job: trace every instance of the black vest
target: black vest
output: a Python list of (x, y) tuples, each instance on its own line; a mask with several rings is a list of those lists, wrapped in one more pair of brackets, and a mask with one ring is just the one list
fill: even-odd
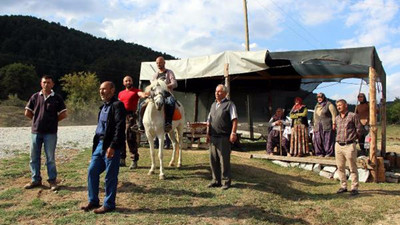
[(234, 104), (229, 100), (226, 99), (221, 102), (219, 107), (216, 110), (216, 102), (213, 103), (211, 107), (210, 113), (210, 117), (209, 124), (210, 122), (209, 131), (211, 136), (229, 136), (232, 130), (232, 122), (230, 114), (230, 110), (231, 104)]

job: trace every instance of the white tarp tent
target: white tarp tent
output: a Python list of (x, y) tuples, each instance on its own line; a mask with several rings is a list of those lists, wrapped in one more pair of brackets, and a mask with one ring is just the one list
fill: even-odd
[[(268, 51), (262, 51), (245, 52), (241, 51), (227, 51), (217, 54), (199, 57), (177, 60), (167, 60), (166, 67), (174, 72), (177, 80), (181, 80), (197, 78), (202, 78), (218, 76), (224, 76), (224, 65), (228, 63), (229, 65), (229, 74), (241, 74), (261, 71), (267, 69), (268, 67), (265, 63), (265, 58)], [(155, 61), (151, 62), (141, 62), (140, 80), (151, 80), (157, 69)]]

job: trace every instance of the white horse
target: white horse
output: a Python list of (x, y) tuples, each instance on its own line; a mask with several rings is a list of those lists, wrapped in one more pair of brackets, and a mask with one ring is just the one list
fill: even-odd
[[(154, 139), (158, 136), (159, 144), (159, 152), (158, 154), (160, 166), (160, 170), (159, 179), (165, 179), (163, 164), (163, 150), (165, 133), (164, 128), (165, 121), (164, 108), (165, 96), (168, 91), (167, 85), (164, 81), (158, 80), (154, 80), (147, 88), (146, 86), (146, 91), (151, 93), (147, 106), (144, 112), (143, 119), (143, 124), (145, 128), (145, 133), (150, 146), (150, 153), (152, 165), (148, 173), (149, 175), (154, 174), (155, 166), (155, 162)], [(178, 162), (177, 168), (182, 166), (182, 152), (181, 145), (182, 141), (185, 117), (184, 116), (184, 109), (181, 104), (177, 104), (181, 114), (181, 120), (173, 120), (172, 125), (172, 130), (168, 134), (171, 140), (173, 148), (172, 157), (169, 166), (174, 166), (175, 156), (176, 152), (179, 151)]]

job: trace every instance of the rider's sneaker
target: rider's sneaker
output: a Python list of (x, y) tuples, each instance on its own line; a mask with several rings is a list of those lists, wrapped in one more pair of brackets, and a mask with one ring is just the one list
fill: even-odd
[(130, 131), (137, 132), (139, 131), (139, 126), (135, 124), (136, 125), (133, 125), (130, 129), (132, 130)]
[(166, 123), (165, 126), (165, 132), (167, 132), (167, 133), (171, 131), (172, 129), (172, 124), (170, 123)]

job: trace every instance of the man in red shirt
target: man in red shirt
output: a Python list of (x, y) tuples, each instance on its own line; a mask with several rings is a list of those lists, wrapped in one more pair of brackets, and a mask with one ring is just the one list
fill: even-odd
[[(126, 141), (130, 151), (131, 155), (132, 163), (129, 169), (133, 169), (137, 168), (137, 162), (139, 159), (138, 146), (136, 134), (136, 128), (135, 130), (137, 116), (136, 112), (139, 98), (145, 98), (144, 92), (139, 89), (133, 87), (133, 80), (131, 76), (125, 76), (123, 80), (123, 85), (125, 86), (125, 90), (121, 91), (118, 95), (118, 99), (123, 103), (127, 112), (126, 117)], [(126, 158), (126, 145), (121, 151), (120, 166), (126, 166), (125, 160)]]

